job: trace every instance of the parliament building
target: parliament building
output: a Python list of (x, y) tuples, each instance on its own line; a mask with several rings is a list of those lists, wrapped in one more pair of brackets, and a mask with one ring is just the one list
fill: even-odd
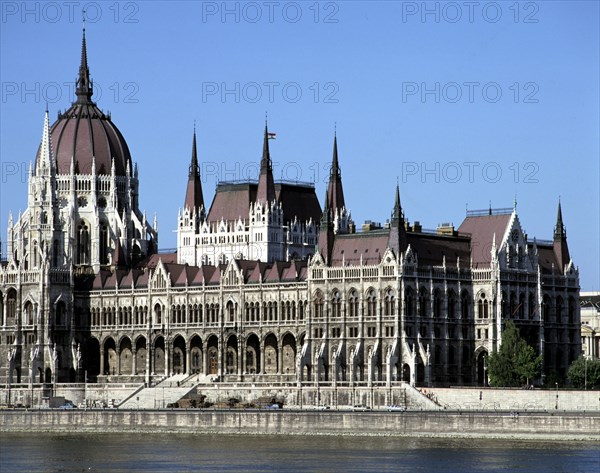
[(181, 177), (181, 189), (172, 191), (184, 204), (177, 216), (177, 251), (159, 252), (157, 220), (149, 222), (137, 199), (143, 190), (127, 142), (109, 115), (94, 102), (84, 32), (75, 101), (52, 124), (46, 111), (39, 148), (28, 175), (28, 208), (9, 220), (5, 251), (0, 261), (0, 384), (50, 384), (88, 381), (102, 383), (156, 383), (173, 376), (211, 376), (211, 380), (240, 383), (334, 383), (369, 386), (400, 381), (419, 386), (480, 386), (486, 383), (486, 357), (500, 348), (505, 323), (511, 319), (543, 359), (542, 383), (550, 376), (564, 379), (569, 365), (581, 353), (578, 269), (570, 258), (561, 208), (547, 224), (552, 240), (539, 240), (525, 234), (516, 208), (469, 211), (460, 226), (442, 225), (431, 231), (406, 217), (398, 184), (380, 182), (389, 186), (389, 220), (383, 225), (368, 223), (358, 228), (352, 219), (344, 190), (336, 136), (326, 194), (320, 202), (313, 184), (274, 180), (269, 145), (269, 132), (265, 124), (259, 180), (220, 182), (211, 203), (204, 197), (200, 172), (202, 153), (197, 153), (195, 129), (188, 175)]

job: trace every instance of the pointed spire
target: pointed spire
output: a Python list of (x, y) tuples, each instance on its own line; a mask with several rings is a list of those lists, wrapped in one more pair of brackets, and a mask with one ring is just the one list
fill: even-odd
[(330, 211), (328, 194), (326, 191), (325, 196), (325, 200), (323, 212), (321, 219), (318, 240), (318, 248), (326, 263), (329, 264), (331, 257), (334, 240), (334, 232), (333, 223), (331, 220), (331, 215)]
[(191, 162), (189, 170), (189, 177), (199, 175), (199, 169), (197, 155), (196, 132), (196, 126), (194, 121), (193, 141), (192, 148), (192, 153)]
[(93, 85), (90, 78), (87, 56), (87, 51), (85, 31), (85, 12), (84, 12), (81, 59), (78, 78), (76, 84), (76, 93), (77, 99), (76, 103), (84, 104), (91, 103), (91, 98), (93, 94)]
[(397, 179), (395, 198), (395, 202), (392, 214), (391, 223), (393, 225), (399, 226), (402, 221), (403, 223), (404, 217), (400, 201), (400, 197), (399, 184)]
[(39, 155), (40, 159), (39, 163), (45, 164), (50, 169), (52, 169), (54, 165), (53, 154), (51, 139), (49, 113), (46, 108), (45, 114), (43, 130), (40, 153)]
[(560, 197), (559, 199), (556, 225), (554, 229), (554, 235), (553, 248), (559, 270), (562, 272), (570, 261), (570, 255), (567, 243), (567, 239), (566, 230), (563, 221)]
[(330, 206), (334, 212), (345, 208), (345, 203), (340, 169), (338, 157), (337, 136), (337, 130), (335, 130), (334, 134), (333, 155), (329, 181), (327, 191)]
[(331, 214), (329, 202), (329, 197), (327, 192), (326, 191), (325, 196), (324, 207), (321, 219), (321, 226), (326, 226), (330, 224), (331, 222)]
[(269, 203), (275, 200), (275, 188), (268, 141), (269, 139), (268, 126), (265, 120), (264, 142), (263, 145), (263, 152), (261, 162), (259, 179), (256, 200), (258, 202), (267, 202)]
[(561, 206), (560, 197), (559, 198), (556, 225), (554, 231), (554, 238), (555, 240), (559, 239), (566, 238), (566, 231), (564, 226), (563, 221)]
[(388, 239), (388, 246), (394, 253), (397, 256), (404, 252), (408, 246), (406, 234), (406, 230), (405, 219), (401, 204), (400, 197), (399, 184), (397, 179), (395, 197), (395, 202), (391, 217), (390, 226), (390, 231)]
[(200, 174), (197, 156), (196, 133), (196, 128), (194, 123), (192, 151), (191, 163), (190, 163), (187, 187), (184, 208), (193, 213), (199, 214), (204, 205)]

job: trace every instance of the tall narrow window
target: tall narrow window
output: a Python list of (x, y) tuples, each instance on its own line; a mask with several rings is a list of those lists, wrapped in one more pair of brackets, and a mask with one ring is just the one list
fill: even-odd
[(99, 244), (99, 254), (100, 264), (105, 265), (109, 264), (108, 257), (109, 253), (108, 236), (108, 227), (105, 223), (101, 223), (99, 231), (99, 235), (100, 239)]
[(38, 266), (38, 253), (39, 253), (37, 241), (34, 241), (32, 247), (32, 268), (37, 268)]
[(390, 316), (396, 315), (395, 314), (395, 302), (394, 293), (392, 289), (388, 289), (386, 292), (385, 299), (385, 315)]
[(59, 264), (59, 244), (58, 240), (54, 240), (53, 245), (53, 250), (52, 254), (53, 260), (53, 266), (58, 268)]
[(376, 295), (375, 291), (371, 289), (367, 294), (367, 316), (370, 317), (375, 317), (376, 315)]
[(89, 234), (89, 229), (86, 223), (82, 221), (78, 226), (77, 239), (77, 264), (81, 265), (85, 265), (89, 264), (89, 255), (90, 251), (89, 247), (90, 243)]
[(332, 306), (332, 317), (335, 318), (340, 318), (341, 316), (341, 297), (339, 292), (338, 291), (334, 291), (331, 302)]

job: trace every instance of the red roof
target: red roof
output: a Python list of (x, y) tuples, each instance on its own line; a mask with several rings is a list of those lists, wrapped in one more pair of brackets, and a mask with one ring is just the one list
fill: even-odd
[(94, 156), (97, 174), (110, 175), (113, 157), (115, 164), (115, 173), (119, 176), (125, 176), (128, 162), (132, 173), (130, 153), (126, 142), (119, 130), (112, 122), (110, 116), (106, 115), (93, 103), (85, 104), (74, 103), (64, 114), (60, 114), (58, 120), (51, 126), (51, 137), (53, 149), (59, 174), (69, 174), (72, 159), (81, 174), (91, 174), (92, 166), (92, 158)]
[(468, 216), (466, 218), (458, 229), (459, 232), (471, 234), (471, 254), (474, 267), (482, 267), (489, 266), (491, 259), (491, 250), (494, 233), (496, 236), (496, 244), (500, 245), (509, 223), (511, 216), (510, 214), (502, 214), (500, 215)]
[[(218, 184), (215, 196), (211, 205), (208, 217), (208, 222), (218, 222), (222, 220), (233, 221), (240, 218), (248, 220), (250, 204), (256, 200), (257, 186), (256, 182), (244, 182), (242, 183), (222, 183)], [(318, 222), (321, 217), (321, 208), (314, 187), (308, 185), (285, 183), (275, 183), (276, 200), (281, 203), (286, 221), (287, 223), (297, 217), (299, 222), (304, 223), (312, 218), (313, 222)]]
[(412, 249), (417, 255), (419, 265), (436, 266), (442, 265), (445, 256), (447, 266), (455, 266), (458, 257), (460, 259), (460, 267), (468, 267), (470, 263), (470, 238), (463, 236), (454, 236), (438, 235), (423, 233), (413, 233), (409, 232), (407, 235), (407, 241), (411, 246)]
[(377, 231), (335, 236), (331, 259), (332, 266), (341, 266), (343, 261), (347, 264), (356, 265), (360, 263), (361, 255), (363, 264), (368, 265), (373, 265), (379, 263), (388, 246), (389, 234), (387, 229), (382, 231)]

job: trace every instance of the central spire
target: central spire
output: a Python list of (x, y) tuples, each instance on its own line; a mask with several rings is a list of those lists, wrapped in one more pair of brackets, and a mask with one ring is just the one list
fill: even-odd
[(185, 201), (185, 210), (199, 214), (204, 205), (200, 173), (197, 156), (196, 135), (196, 129), (194, 125), (191, 164), (190, 162), (188, 182)]
[(268, 126), (265, 120), (263, 151), (261, 162), (259, 179), (256, 200), (258, 202), (265, 202), (269, 203), (275, 200), (275, 188), (271, 161), (268, 141), (269, 139)]
[(330, 207), (333, 212), (339, 211), (345, 207), (345, 203), (341, 175), (338, 158), (337, 137), (336, 131), (334, 134), (333, 155), (328, 186), (327, 191), (327, 195)]
[(554, 238), (555, 240), (559, 240), (565, 238), (566, 240), (566, 232), (565, 227), (563, 223), (563, 220), (560, 200), (560, 198), (558, 204), (557, 219), (554, 231)]
[(397, 182), (396, 188), (395, 201), (394, 208), (393, 209), (391, 223), (397, 226), (404, 220), (404, 217), (400, 201), (399, 183)]
[(80, 62), (79, 75), (76, 84), (76, 89), (77, 103), (84, 104), (91, 103), (91, 98), (93, 94), (93, 83), (91, 82), (87, 59), (87, 52), (85, 30), (85, 19), (84, 17), (82, 40), (81, 63)]

